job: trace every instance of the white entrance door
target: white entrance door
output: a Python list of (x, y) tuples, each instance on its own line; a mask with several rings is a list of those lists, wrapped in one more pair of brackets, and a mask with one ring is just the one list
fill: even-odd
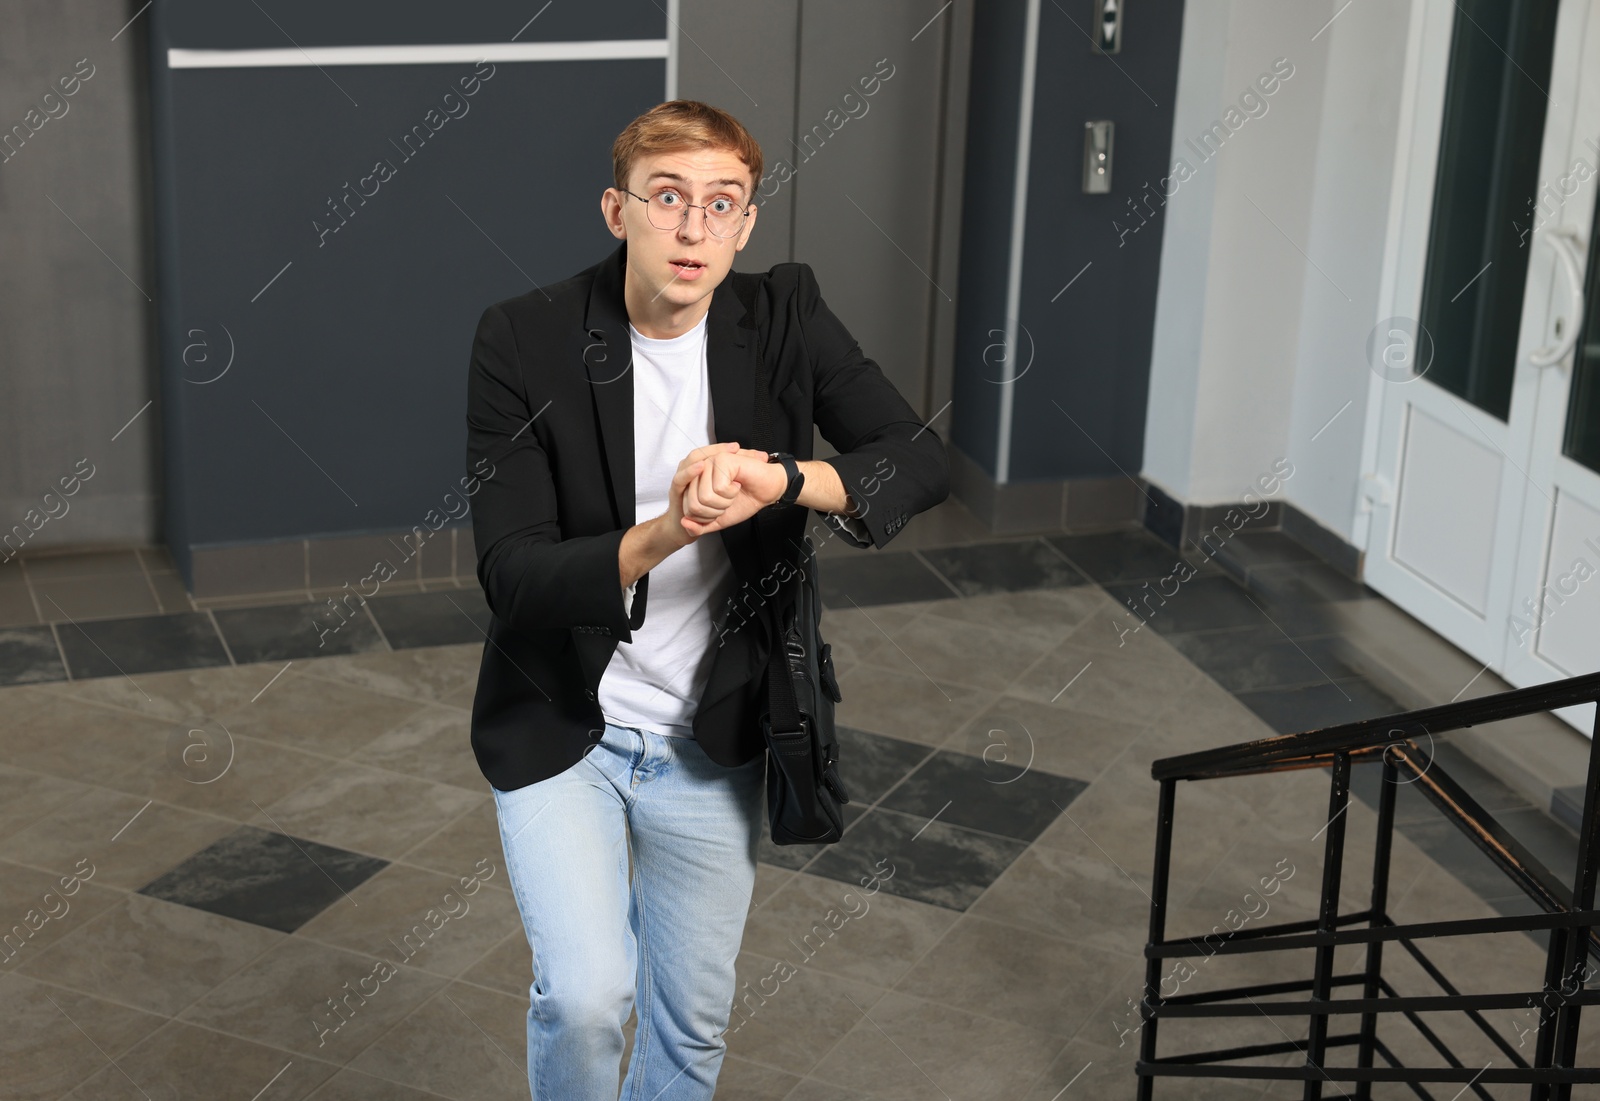
[[(1391, 319), (1379, 324), (1371, 346), (1379, 420), (1376, 465), (1364, 492), (1370, 510), (1365, 577), (1369, 584), (1518, 687), (1600, 669), (1600, 315), (1600, 275), (1591, 249), (1600, 176), (1600, 0), (1565, 0), (1514, 5), (1482, 0), (1420, 0), (1419, 21), (1400, 170), (1400, 214), (1385, 299)], [(1561, 713), (1584, 732), (1592, 731), (1593, 706)]]
[[(1597, 248), (1596, 193), (1600, 188), (1600, 3), (1566, 3), (1554, 61), (1566, 87), (1551, 92), (1566, 107), (1551, 111), (1541, 164), (1543, 178), (1552, 182), (1538, 234), (1548, 243), (1546, 276), (1537, 288), (1530, 280), (1525, 327), (1540, 348), (1520, 369), (1537, 377), (1527, 415), (1532, 445), (1527, 464), (1529, 491), (1525, 496), (1505, 645), (1505, 678), (1519, 686), (1600, 670), (1600, 252)], [(1593, 707), (1565, 716), (1592, 733)]]

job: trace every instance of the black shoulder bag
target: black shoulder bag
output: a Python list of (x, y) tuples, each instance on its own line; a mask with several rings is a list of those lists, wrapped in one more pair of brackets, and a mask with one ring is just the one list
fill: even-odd
[[(778, 626), (767, 673), (767, 706), (759, 716), (767, 747), (766, 798), (771, 838), (775, 845), (826, 844), (840, 841), (844, 826), (841, 805), (850, 802), (837, 770), (839, 748), (835, 732), (834, 704), (842, 699), (834, 672), (829, 645), (820, 639), (821, 603), (818, 592), (815, 548), (803, 537), (794, 575), (777, 589), (772, 619)], [(773, 431), (771, 399), (763, 362), (758, 359), (754, 420), (758, 446), (771, 450), (781, 449)], [(757, 540), (764, 560), (777, 564), (785, 554), (776, 530), (777, 512), (764, 509), (755, 515)]]

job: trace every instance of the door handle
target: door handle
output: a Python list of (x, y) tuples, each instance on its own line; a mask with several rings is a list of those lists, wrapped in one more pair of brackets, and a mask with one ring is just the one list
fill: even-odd
[[(1570, 297), (1568, 310), (1564, 319), (1568, 324), (1567, 330), (1561, 334), (1558, 343), (1534, 350), (1529, 356), (1530, 364), (1542, 368), (1553, 366), (1565, 359), (1574, 350), (1583, 326), (1585, 305), (1584, 299), (1583, 258), (1584, 242), (1578, 231), (1572, 228), (1560, 227), (1543, 232), (1539, 237), (1550, 244), (1567, 276)], [(1558, 318), (1559, 325), (1564, 318)]]

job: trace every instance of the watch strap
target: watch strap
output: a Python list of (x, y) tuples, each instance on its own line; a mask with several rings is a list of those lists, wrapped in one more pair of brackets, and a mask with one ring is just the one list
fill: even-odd
[(803, 486), (805, 475), (799, 470), (797, 461), (791, 453), (783, 452), (769, 452), (768, 463), (779, 463), (783, 466), (788, 480), (785, 492), (771, 507), (794, 504)]

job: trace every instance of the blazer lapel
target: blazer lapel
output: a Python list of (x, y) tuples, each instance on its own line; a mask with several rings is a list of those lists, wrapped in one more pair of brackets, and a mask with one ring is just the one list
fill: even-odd
[(634, 421), (631, 341), (624, 297), (625, 241), (596, 269), (583, 322), (587, 335), (582, 357), (590, 384), (606, 460), (606, 473), (616, 524), (625, 529), (636, 523), (636, 496), (634, 482)]

